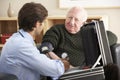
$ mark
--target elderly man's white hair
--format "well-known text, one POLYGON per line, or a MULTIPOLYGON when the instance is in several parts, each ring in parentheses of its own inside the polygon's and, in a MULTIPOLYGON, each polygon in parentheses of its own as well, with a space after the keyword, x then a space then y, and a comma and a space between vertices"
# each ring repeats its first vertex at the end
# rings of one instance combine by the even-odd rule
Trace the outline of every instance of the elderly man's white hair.
POLYGON ((83 23, 84 22, 86 21, 88 16, 87 12, 84 8, 79 6, 74 6, 76 7, 72 7, 71 10, 70 8, 67 14, 74 11, 79 12, 81 16, 80 17, 83 23))

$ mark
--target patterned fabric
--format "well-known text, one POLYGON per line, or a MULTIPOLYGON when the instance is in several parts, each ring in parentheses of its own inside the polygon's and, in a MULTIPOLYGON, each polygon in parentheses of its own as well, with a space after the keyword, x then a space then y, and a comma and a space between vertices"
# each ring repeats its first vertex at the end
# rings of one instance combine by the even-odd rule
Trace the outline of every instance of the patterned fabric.
POLYGON ((75 66, 82 65, 83 65, 85 60, 83 51, 82 42, 81 34, 80 32, 76 34, 74 34, 74 35, 67 32, 64 25, 55 25, 57 26, 53 26, 50 30, 48 30, 43 38, 43 42, 48 42, 52 43, 52 44, 54 48, 53 52, 54 51, 60 58, 62 56, 60 55, 64 52, 66 52, 68 54, 70 63, 75 66))

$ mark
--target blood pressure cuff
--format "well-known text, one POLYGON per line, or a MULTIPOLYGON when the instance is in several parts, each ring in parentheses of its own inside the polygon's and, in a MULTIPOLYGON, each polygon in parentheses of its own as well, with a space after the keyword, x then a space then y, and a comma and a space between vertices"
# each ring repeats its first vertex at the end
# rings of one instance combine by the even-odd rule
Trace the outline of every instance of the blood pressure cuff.
POLYGON ((41 44, 40 47, 37 48, 41 51, 40 52, 45 54, 53 50, 54 49, 51 43, 49 42, 45 42, 41 44))

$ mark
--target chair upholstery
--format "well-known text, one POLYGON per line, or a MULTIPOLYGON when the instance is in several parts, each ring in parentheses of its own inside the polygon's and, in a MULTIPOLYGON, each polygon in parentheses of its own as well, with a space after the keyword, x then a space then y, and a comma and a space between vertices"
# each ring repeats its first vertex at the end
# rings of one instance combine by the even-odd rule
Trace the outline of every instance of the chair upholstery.
POLYGON ((104 66, 104 68, 105 80, 120 80, 120 43, 119 45, 118 43, 113 45, 109 48, 111 48, 111 52, 113 61, 113 63, 108 64, 104 66))
POLYGON ((17 77, 18 76, 12 75, 14 74, 2 73, 0 71, 0 80, 18 80, 17 77))
POLYGON ((117 64, 113 64, 111 63, 104 66, 104 68, 105 80, 119 80, 120 79, 119 74, 119 66, 118 68, 117 64))
POLYGON ((113 63, 118 65, 119 69, 120 67, 120 44, 118 43, 116 44, 111 46, 110 49, 111 47, 111 52, 113 60, 113 63))

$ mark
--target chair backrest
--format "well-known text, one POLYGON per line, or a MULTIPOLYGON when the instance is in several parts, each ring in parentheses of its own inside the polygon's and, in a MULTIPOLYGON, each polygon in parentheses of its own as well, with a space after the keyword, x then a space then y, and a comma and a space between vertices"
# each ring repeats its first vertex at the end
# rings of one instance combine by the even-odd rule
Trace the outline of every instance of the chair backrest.
POLYGON ((116 44, 111 46, 110 49, 111 47, 111 52, 113 60, 113 63, 117 64, 120 70, 120 44, 118 43, 116 44))
POLYGON ((18 80, 17 76, 13 75, 14 74, 4 73, 0 72, 0 80, 18 80))

